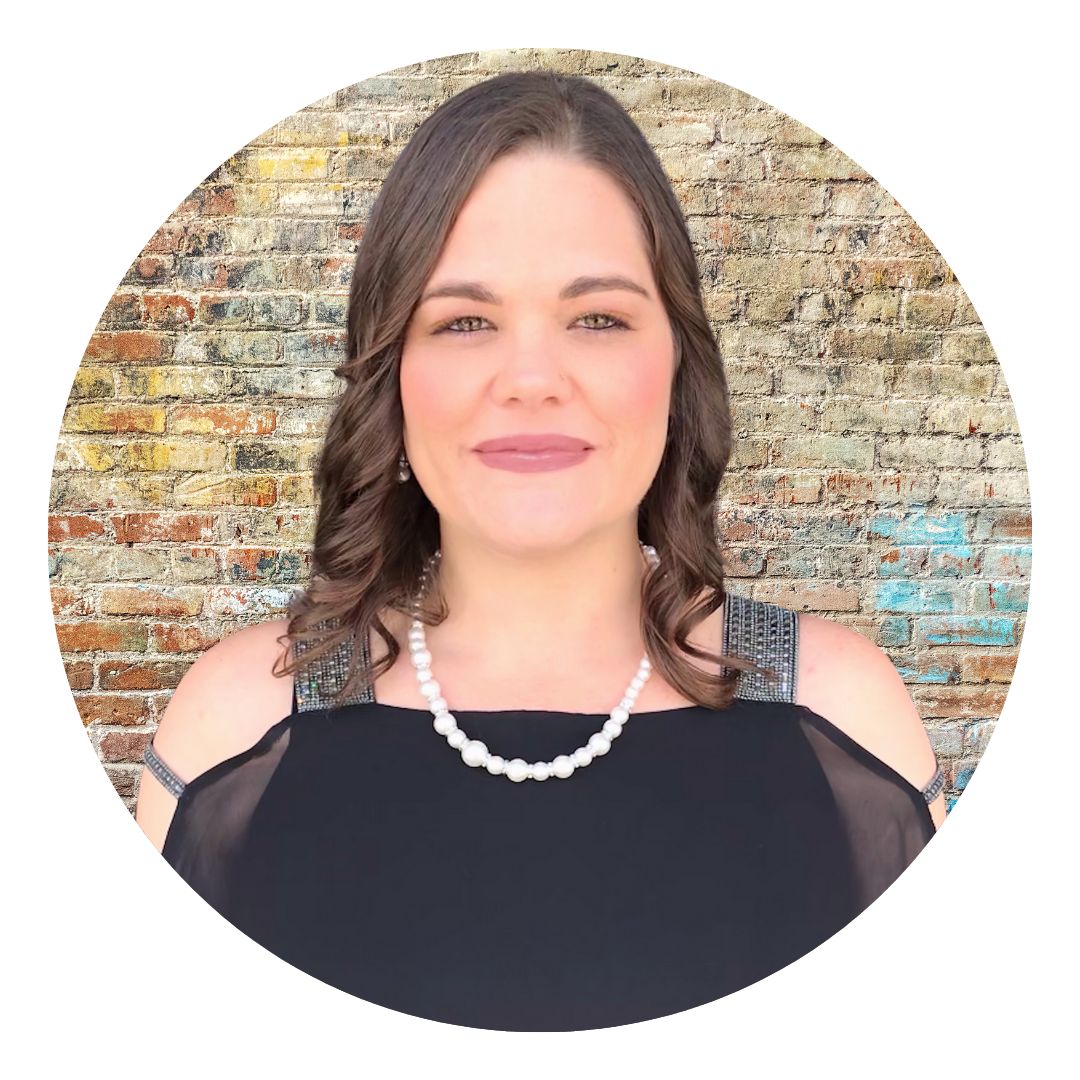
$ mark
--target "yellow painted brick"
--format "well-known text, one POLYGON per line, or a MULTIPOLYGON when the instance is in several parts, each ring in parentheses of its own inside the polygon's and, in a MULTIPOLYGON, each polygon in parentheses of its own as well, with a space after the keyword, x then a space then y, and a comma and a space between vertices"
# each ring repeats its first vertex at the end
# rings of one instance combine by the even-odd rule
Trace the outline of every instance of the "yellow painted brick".
POLYGON ((225 391, 225 372, 208 367, 148 367, 127 369, 117 372, 118 395, 124 397, 176 397, 183 398, 212 397, 223 395, 225 391))
POLYGON ((72 407, 66 411, 61 429, 65 431, 95 433, 162 433, 165 429, 166 412, 163 408, 134 404, 89 404, 72 407))
POLYGON ((165 441, 130 443, 124 446, 122 460, 125 468, 134 471, 165 472, 211 471, 224 469, 228 449, 222 442, 196 443, 169 440, 165 441))

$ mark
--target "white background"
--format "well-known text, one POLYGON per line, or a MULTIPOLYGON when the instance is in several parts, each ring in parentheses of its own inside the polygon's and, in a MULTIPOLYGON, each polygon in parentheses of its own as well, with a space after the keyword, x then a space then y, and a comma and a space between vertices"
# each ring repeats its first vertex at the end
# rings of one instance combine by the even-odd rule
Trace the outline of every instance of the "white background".
MULTIPOLYGON (((1074 841, 1077 702, 1075 600, 1077 394, 1073 263, 1075 100, 1068 96, 1065 6, 1031 2, 1008 9, 965 3, 848 4, 700 3, 590 6, 576 1, 511 12, 514 4, 251 3, 88 5, 74 13, 43 3, 8 18, 3 183, 4 426, 5 598, 4 953, 7 1034, 0 1046, 10 1075, 279 1076, 344 1074, 384 1077, 709 1076, 742 1067, 761 1075, 1059 1075, 1065 1071, 1065 1030, 1075 1016, 1074 841), (360 1002, 290 968, 235 931, 187 888, 141 836, 96 762, 63 677, 48 598, 44 539, 50 472, 64 402, 87 340, 120 277, 163 219, 219 162, 277 121, 333 90, 404 64, 454 53, 501 47, 593 48, 672 63, 747 90, 823 134, 877 178, 920 223, 962 282, 996 346, 1018 413, 1031 477, 1035 539, 1029 620, 1013 686, 989 750, 944 830, 886 896, 824 947, 771 978, 708 1007, 646 1024, 581 1034, 498 1033, 436 1025, 360 1002)), ((446 927, 485 942, 484 927, 446 927)))

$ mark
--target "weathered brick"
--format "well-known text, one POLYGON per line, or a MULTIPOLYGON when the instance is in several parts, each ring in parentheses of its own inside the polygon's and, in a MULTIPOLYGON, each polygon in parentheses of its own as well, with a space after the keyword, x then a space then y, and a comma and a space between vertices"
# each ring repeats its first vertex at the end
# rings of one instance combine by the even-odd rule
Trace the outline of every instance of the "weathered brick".
POLYGON ((780 605, 787 608, 800 611, 829 611, 838 610, 859 611, 860 598, 858 588, 838 586, 828 582, 811 581, 781 582, 763 581, 754 584, 752 594, 754 599, 780 605))
POLYGON ((266 506, 275 504, 277 492, 277 482, 273 477, 253 476, 244 477, 228 475, 201 475, 197 474, 177 482, 173 490, 173 499, 178 506, 218 506, 223 505, 266 506))
POLYGON ((141 297, 137 294, 117 292, 110 299, 98 323, 98 330, 127 330, 136 328, 144 324, 145 310, 141 297))
MULTIPOLYGON (((314 539, 315 515, 314 510, 306 508, 295 509, 291 507, 287 510, 281 509, 254 511, 250 519, 250 530, 247 538, 254 542, 267 542, 285 545, 311 545, 314 539)), ((310 476, 307 481, 310 488, 311 482, 310 476)))
MULTIPOLYGON (((1006 435, 989 441, 987 445, 983 465, 989 469, 1010 469, 1027 470, 1026 456, 1019 436, 1010 436, 1006 435)), ((969 370, 983 370, 975 367, 969 370)))
POLYGON ((901 293, 894 289, 872 291, 856 297, 853 302, 852 312, 857 323, 863 324, 874 323, 890 324, 898 322, 901 299, 901 293))
POLYGON ((997 652, 987 653, 968 652, 959 659, 961 681, 965 683, 981 684, 986 683, 1010 684, 1012 680, 1017 660, 1016 654, 997 652))
POLYGON ((806 437, 780 437, 773 440, 770 463, 774 466, 785 468, 803 468, 817 466, 825 468, 844 468, 869 470, 873 467, 874 447, 871 439, 826 435, 806 437))
POLYGON ((87 620, 74 623, 63 623, 55 625, 61 653, 93 651, 120 652, 141 652, 146 650, 148 635, 147 627, 143 624, 132 622, 87 620))
POLYGON ((89 661, 77 661, 73 662, 65 662, 64 667, 70 689, 75 690, 87 690, 92 688, 94 677, 93 663, 89 661))
POLYGON ((905 326, 913 328, 929 328, 942 329, 949 325, 956 307, 956 296, 937 290, 936 292, 911 292, 905 298, 903 319, 905 326))
POLYGON ((146 331, 138 330, 114 333, 97 333, 92 336, 83 357, 83 363, 157 363, 167 360, 172 355, 173 341, 169 336, 146 331))
POLYGON ((115 576, 118 581, 161 581, 167 573, 170 560, 169 551, 160 549, 132 548, 121 546, 115 551, 115 576))
POLYGON ((172 579, 182 582, 192 582, 213 581, 218 579, 220 570, 217 552, 211 548, 185 548, 171 552, 172 579))
POLYGON ((48 520, 48 539, 50 543, 98 537, 103 536, 105 531, 104 523, 99 519, 85 515, 61 515, 51 514, 48 520))
POLYGON ((182 661, 142 661, 132 662, 113 660, 106 660, 99 665, 99 681, 101 690, 146 690, 169 689, 176 687, 190 664, 182 661))
POLYGON ((923 415, 926 407, 918 402, 892 400, 879 402, 853 401, 827 401, 822 405, 819 423, 822 430, 844 432, 852 431, 894 433, 908 433, 919 432, 923 427, 923 415))
POLYGON ((143 543, 161 541, 189 542, 196 541, 207 541, 213 539, 214 517, 210 514, 130 513, 110 517, 117 543, 143 543))
POLYGON ((224 553, 224 573, 229 582, 268 582, 274 578, 276 566, 276 553, 273 549, 257 548, 232 548, 224 553))
POLYGON ((221 616, 254 616, 277 615, 287 613, 291 601, 297 590, 293 588, 266 586, 240 587, 220 586, 212 588, 208 591, 208 608, 213 614, 221 616))
POLYGON ((872 600, 874 607, 880 611, 895 613, 912 613, 935 612, 951 613, 964 610, 967 590, 961 584, 944 581, 920 581, 888 580, 879 582, 874 586, 872 600))
POLYGON ((986 575, 993 580, 1010 579, 1026 579, 1030 577, 1032 562, 1032 549, 1030 545, 1008 546, 995 545, 983 549, 980 564, 981 568, 986 575))
POLYGON ((156 623, 150 625, 150 653, 201 653, 213 646, 223 635, 214 627, 200 624, 156 623))
POLYGON ((966 367, 933 363, 924 365, 912 364, 888 365, 885 370, 887 378, 896 394, 909 397, 924 396, 936 397, 941 396, 983 399, 992 393, 994 382, 994 371, 992 367, 966 367))
POLYGON ((1030 586, 1025 582, 998 582, 976 581, 973 586, 971 610, 978 612, 991 611, 1022 612, 1027 611, 1030 586))
POLYGON ((958 578, 966 578, 980 572, 982 559, 982 549, 961 544, 959 545, 933 545, 927 549, 928 555, 927 563, 929 576, 937 578, 947 577, 958 578))
POLYGON ((961 507, 993 506, 1007 505, 1026 506, 1030 504, 1030 490, 1026 473, 1000 472, 993 473, 981 473, 973 475, 944 474, 939 477, 937 497, 940 502, 950 506, 961 507))
POLYGON ((271 408, 255 408, 237 404, 205 405, 179 406, 170 410, 168 418, 168 431, 178 435, 217 435, 224 436, 269 434, 277 428, 277 413, 271 408))
POLYGON ((66 586, 58 586, 52 585, 50 589, 54 619, 59 620, 65 618, 84 616, 91 614, 93 607, 92 597, 83 590, 66 586))
POLYGON ((759 361, 725 361, 724 368, 729 390, 732 395, 745 394, 770 394, 772 389, 773 369, 770 363, 759 361))
POLYGON ((870 179, 869 174, 850 158, 832 145, 819 145, 794 148, 771 149, 767 156, 770 178, 782 180, 865 180, 870 179))
POLYGON ((961 686, 912 687, 912 697, 923 718, 940 717, 998 717, 1005 700, 1006 690, 995 686, 979 687, 961 686))
POLYGON ((907 579, 920 574, 927 566, 928 550, 925 546, 913 545, 890 546, 887 550, 875 554, 874 569, 880 578, 896 578, 907 579))
POLYGON ((882 468, 905 470, 951 467, 960 468, 976 468, 980 463, 982 452, 977 440, 942 434, 928 437, 911 436, 883 441, 878 447, 878 462, 882 468))
POLYGON ((117 434, 132 433, 162 433, 164 429, 166 415, 163 408, 134 404, 87 404, 74 406, 66 410, 62 426, 62 431, 117 434))
POLYGON ((158 330, 172 330, 181 329, 191 325, 196 320, 196 310, 194 300, 179 294, 148 294, 143 297, 149 326, 158 330))
POLYGON ((190 616, 199 614, 203 607, 204 589, 189 586, 165 587, 130 585, 132 586, 105 586, 101 596, 101 611, 106 614, 126 614, 153 615, 161 617, 190 616))
POLYGON ((934 544, 960 544, 965 542, 968 525, 968 516, 962 513, 946 513, 930 514, 919 508, 906 512, 878 512, 868 519, 867 528, 870 536, 881 536, 895 544, 929 545, 934 544))
POLYGON ((144 471, 161 472, 200 472, 219 471, 225 468, 228 454, 225 444, 218 442, 201 443, 171 440, 159 440, 151 442, 132 442, 124 446, 121 460, 124 468, 130 472, 144 471))
POLYGON ((93 582, 111 579, 115 572, 115 561, 112 549, 95 546, 59 547, 54 553, 57 559, 57 573, 67 583, 79 581, 84 582, 93 582))
POLYGON ((99 724, 130 726, 138 726, 154 719, 150 699, 144 695, 94 694, 75 694, 75 701, 84 725, 99 724))
POLYGON ((963 745, 964 725, 957 723, 947 722, 931 729, 927 732, 931 745, 938 758, 959 758, 963 752, 963 745))
POLYGON ((836 395, 850 395, 875 398, 885 394, 884 372, 880 365, 868 364, 823 363, 819 364, 793 364, 780 369, 780 390, 785 394, 820 397, 836 395))
POLYGON ((100 739, 99 746, 102 758, 105 762, 114 763, 120 762, 141 763, 143 759, 143 753, 153 736, 152 732, 109 731, 100 739))
POLYGON ((768 256, 736 256, 725 259, 723 269, 724 281, 727 286, 761 287, 794 292, 801 289, 820 288, 827 283, 826 265, 823 259, 813 255, 778 255, 768 256))
POLYGON ((839 358, 882 360, 902 360, 907 361, 930 360, 934 354, 936 339, 935 334, 921 331, 883 330, 868 329, 855 331, 837 329, 832 333, 830 355, 839 358))
POLYGON ((331 370, 319 369, 307 370, 291 368, 268 368, 259 370, 239 370, 232 373, 230 394, 235 397, 277 397, 330 398, 335 396, 344 385, 344 380, 337 379, 331 370))
MULTIPOLYGON (((849 242, 848 251, 836 253, 840 256, 830 263, 830 281, 842 288, 854 292, 866 292, 884 289, 930 289, 953 283, 955 279, 946 263, 939 258, 919 257, 888 257, 869 254, 869 246, 861 249, 849 242)), ((874 230, 867 230, 863 235, 869 240, 874 230)))
POLYGON ((954 615, 924 616, 916 620, 915 639, 919 644, 951 644, 1012 646, 1017 644, 1017 619, 999 616, 954 615))
POLYGON ((874 180, 862 182, 854 181, 838 181, 830 186, 830 199, 829 212, 833 217, 854 218, 886 218, 904 214, 904 210, 897 201, 874 180))
POLYGON ((948 332, 943 335, 941 359, 944 363, 989 363, 998 360, 985 330, 948 332))
POLYGON ((255 442, 238 442, 234 445, 232 466, 236 471, 279 472, 296 472, 313 468, 321 447, 321 442, 316 440, 306 440, 294 442, 272 442, 262 440, 255 442))
POLYGON ((1010 540, 1025 540, 1030 542, 1032 538, 1032 517, 1030 511, 1011 509, 987 509, 978 511, 972 539, 979 541, 987 541, 1003 539, 1010 540))
POLYGON ((736 399, 731 402, 732 428, 737 431, 749 431, 758 433, 781 431, 786 433, 811 430, 815 425, 815 407, 802 401, 788 401, 762 397, 746 399, 736 399))
POLYGON ((1015 413, 1010 403, 973 403, 949 401, 931 403, 927 415, 929 430, 962 434, 1019 434, 1015 413))
POLYGON ((835 472, 825 478, 825 494, 831 500, 842 500, 850 502, 872 502, 880 506, 928 502, 933 492, 933 478, 925 474, 915 473, 887 473, 883 472, 863 473, 835 472))
POLYGON ((252 318, 251 302, 248 298, 240 296, 228 296, 224 297, 211 294, 199 296, 197 314, 198 322, 203 325, 236 327, 248 323, 252 318))
POLYGON ((115 384, 112 370, 102 368, 93 368, 82 366, 76 373, 69 396, 70 401, 98 400, 115 397, 115 384))
POLYGON ((225 373, 210 367, 145 367, 121 369, 117 374, 117 396, 148 398, 162 397, 195 398, 221 396, 225 391, 225 373))

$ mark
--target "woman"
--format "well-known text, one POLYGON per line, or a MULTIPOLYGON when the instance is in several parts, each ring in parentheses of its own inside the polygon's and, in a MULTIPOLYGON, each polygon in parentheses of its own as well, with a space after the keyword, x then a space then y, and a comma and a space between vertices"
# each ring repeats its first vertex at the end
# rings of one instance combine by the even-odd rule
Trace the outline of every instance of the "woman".
POLYGON ((310 586, 289 618, 243 629, 206 652, 177 687, 148 754, 137 821, 190 884, 248 935, 308 973, 364 999, 437 1021, 511 1030, 569 1030, 636 1022, 700 1005, 756 981, 816 947, 881 893, 921 849, 943 817, 940 773, 913 703, 887 656, 858 634, 825 620, 725 595, 714 498, 732 447, 723 367, 705 316, 691 243, 669 182, 637 127, 612 97, 586 80, 533 71, 504 75, 458 93, 419 128, 384 183, 357 257, 350 298, 344 392, 328 431, 316 477, 321 497, 310 586))

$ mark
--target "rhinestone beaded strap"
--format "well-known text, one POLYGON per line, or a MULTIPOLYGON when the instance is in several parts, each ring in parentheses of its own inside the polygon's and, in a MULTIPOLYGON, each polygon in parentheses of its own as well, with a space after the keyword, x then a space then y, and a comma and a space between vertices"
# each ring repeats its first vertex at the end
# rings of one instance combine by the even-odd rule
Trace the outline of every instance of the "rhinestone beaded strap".
POLYGON ((761 601, 726 594, 724 637, 724 653, 748 660, 775 671, 777 675, 771 676, 766 672, 742 671, 736 695, 739 699, 772 702, 795 702, 798 647, 798 617, 795 611, 761 601))
POLYGON ((928 805, 932 803, 946 786, 946 782, 945 777, 939 765, 932 779, 922 791, 923 797, 928 805))
POLYGON ((159 782, 174 798, 179 799, 186 786, 157 754, 151 741, 144 749, 143 758, 145 765, 159 782))
MULTIPOLYGON (((376 702, 370 680, 365 677, 358 688, 354 689, 342 702, 336 702, 336 696, 347 680, 354 640, 351 636, 342 641, 336 649, 297 671, 294 678, 294 690, 298 712, 325 710, 352 704, 376 702)), ((370 665, 370 657, 367 641, 360 641, 360 666, 366 677, 370 665)), ((307 642, 295 641, 294 646, 294 656, 298 656, 312 646, 307 642)))

